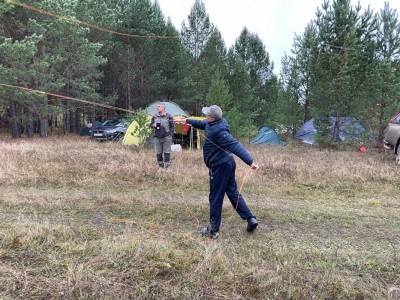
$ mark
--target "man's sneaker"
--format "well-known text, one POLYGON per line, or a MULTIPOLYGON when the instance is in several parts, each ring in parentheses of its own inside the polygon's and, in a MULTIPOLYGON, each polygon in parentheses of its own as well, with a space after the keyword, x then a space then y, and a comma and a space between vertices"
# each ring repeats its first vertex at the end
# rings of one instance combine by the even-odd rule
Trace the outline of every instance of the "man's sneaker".
POLYGON ((258 222, 256 218, 254 217, 250 217, 252 218, 248 219, 247 230, 249 232, 251 232, 256 229, 257 225, 258 227, 258 222))
POLYGON ((214 231, 210 231, 210 226, 202 228, 201 232, 201 236, 202 235, 206 237, 208 237, 212 239, 217 239, 219 235, 219 233, 214 231))

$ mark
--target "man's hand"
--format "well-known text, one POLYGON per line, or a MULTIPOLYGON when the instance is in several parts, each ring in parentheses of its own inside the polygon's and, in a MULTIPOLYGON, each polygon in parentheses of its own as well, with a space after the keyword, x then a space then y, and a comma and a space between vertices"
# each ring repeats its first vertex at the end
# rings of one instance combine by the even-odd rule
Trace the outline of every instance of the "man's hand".
POLYGON ((259 169, 259 165, 253 162, 250 166, 251 169, 255 170, 259 169))

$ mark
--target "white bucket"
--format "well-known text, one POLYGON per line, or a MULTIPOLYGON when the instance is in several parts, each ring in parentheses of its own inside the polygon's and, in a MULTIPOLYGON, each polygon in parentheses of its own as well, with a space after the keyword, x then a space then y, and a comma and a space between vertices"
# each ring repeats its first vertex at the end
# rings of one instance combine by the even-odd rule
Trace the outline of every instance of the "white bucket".
POLYGON ((180 144, 175 144, 171 145, 171 151, 174 152, 181 152, 182 150, 182 148, 180 144))

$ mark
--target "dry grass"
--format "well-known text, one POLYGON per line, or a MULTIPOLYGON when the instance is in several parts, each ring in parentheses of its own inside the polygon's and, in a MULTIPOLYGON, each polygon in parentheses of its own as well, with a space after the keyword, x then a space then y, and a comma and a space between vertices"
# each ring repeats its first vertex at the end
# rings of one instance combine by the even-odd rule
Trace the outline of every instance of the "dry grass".
POLYGON ((248 148, 262 168, 255 173, 238 161, 237 179, 247 202, 261 222, 254 235, 245 231, 245 222, 241 220, 227 202, 224 206, 223 227, 219 240, 204 239, 198 233, 199 227, 208 223, 208 174, 199 151, 174 153, 171 173, 158 172, 153 150, 129 148, 115 143, 98 143, 79 138, 60 138, 45 140, 0 141, 0 299, 400 299, 400 231, 399 168, 395 165, 393 154, 371 150, 362 155, 354 149, 330 152, 295 144, 283 148, 271 147, 248 148))

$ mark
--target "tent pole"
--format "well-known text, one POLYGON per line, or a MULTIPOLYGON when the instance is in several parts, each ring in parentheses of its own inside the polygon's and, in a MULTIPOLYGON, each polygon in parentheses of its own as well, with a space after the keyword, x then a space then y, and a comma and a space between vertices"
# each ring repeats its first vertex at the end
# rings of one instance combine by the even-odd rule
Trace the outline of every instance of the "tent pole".
POLYGON ((193 127, 191 127, 190 134, 190 150, 194 150, 192 149, 193 147, 193 127))

